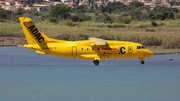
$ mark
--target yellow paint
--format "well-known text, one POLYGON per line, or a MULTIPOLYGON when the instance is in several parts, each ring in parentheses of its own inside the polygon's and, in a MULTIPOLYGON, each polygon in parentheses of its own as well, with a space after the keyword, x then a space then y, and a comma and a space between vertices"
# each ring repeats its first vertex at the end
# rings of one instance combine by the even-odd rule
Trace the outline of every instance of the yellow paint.
POLYGON ((53 39, 48 37, 39 30, 35 24, 31 19, 32 18, 23 17, 19 17, 20 22, 25 35, 28 43, 28 45, 21 45, 21 47, 22 47, 34 50, 38 53, 45 54, 49 54, 62 57, 73 58, 78 58, 96 61, 107 60, 105 59, 116 58, 139 58, 140 60, 144 60, 144 58, 151 57, 154 55, 152 52, 145 48, 144 48, 142 44, 124 41, 111 41, 95 38, 91 38, 90 40, 80 41, 69 41, 53 39))

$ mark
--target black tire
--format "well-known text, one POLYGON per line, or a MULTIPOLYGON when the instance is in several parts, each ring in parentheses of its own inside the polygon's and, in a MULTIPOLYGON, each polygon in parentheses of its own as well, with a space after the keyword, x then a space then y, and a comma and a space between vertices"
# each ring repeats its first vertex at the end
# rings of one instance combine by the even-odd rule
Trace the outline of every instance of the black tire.
POLYGON ((141 64, 144 64, 146 62, 142 61, 141 60, 141 64))
POLYGON ((99 64, 99 60, 94 60, 93 62, 97 67, 99 64))

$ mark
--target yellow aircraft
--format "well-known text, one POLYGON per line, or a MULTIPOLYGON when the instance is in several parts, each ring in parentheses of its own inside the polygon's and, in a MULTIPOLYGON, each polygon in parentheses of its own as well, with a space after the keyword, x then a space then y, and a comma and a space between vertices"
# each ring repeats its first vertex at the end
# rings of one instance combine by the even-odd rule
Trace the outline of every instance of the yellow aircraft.
POLYGON ((92 60, 97 67, 99 65, 99 61, 114 58, 112 59, 121 58, 139 58, 140 61, 141 59, 141 64, 144 64, 144 61, 143 61, 145 58, 154 56, 154 54, 143 46, 142 44, 124 41, 111 41, 95 38, 89 38, 89 40, 81 41, 69 41, 53 39, 48 37, 40 31, 33 21, 32 22, 31 18, 23 17, 19 17, 20 22, 24 33, 28 43, 28 45, 21 45, 21 47, 22 47, 34 50, 38 53, 45 54, 49 54, 62 57, 73 58, 79 58, 88 60, 92 60))

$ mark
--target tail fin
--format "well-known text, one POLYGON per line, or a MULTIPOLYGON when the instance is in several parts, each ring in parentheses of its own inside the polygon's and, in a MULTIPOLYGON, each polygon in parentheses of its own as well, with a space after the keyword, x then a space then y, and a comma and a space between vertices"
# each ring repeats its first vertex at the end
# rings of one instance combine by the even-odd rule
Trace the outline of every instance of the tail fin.
POLYGON ((32 18, 23 17, 19 17, 20 22, 24 33, 27 40, 28 44, 37 44, 41 45, 46 44, 46 42, 49 38, 50 40, 50 38, 46 36, 46 35, 42 33, 31 19, 32 18))

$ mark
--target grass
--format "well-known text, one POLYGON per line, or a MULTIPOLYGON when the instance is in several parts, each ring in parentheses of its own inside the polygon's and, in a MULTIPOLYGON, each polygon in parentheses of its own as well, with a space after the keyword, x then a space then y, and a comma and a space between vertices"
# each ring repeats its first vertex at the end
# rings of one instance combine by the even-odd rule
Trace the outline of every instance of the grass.
MULTIPOLYGON (((145 45, 150 46, 154 45, 157 46, 161 46, 164 48, 180 48, 180 28, 179 30, 180 24, 180 20, 165 20, 163 21, 156 21, 158 27, 154 27, 151 25, 151 21, 133 21, 129 24, 115 23, 111 24, 97 23, 91 21, 81 22, 75 22, 76 26, 72 27, 65 25, 64 26, 64 22, 60 22, 57 24, 50 23, 47 21, 42 22, 38 21, 38 22, 35 21, 36 24, 41 31, 48 36, 52 38, 56 38, 60 35, 64 35, 66 34, 73 35, 82 34, 87 35, 90 37, 96 37, 111 40, 116 40, 129 41, 141 43, 145 45), (146 32, 147 28, 149 30, 155 30, 155 32, 146 32)), ((20 37, 24 36, 23 32, 21 28, 20 23, 10 22, 11 23, 0 22, 0 36, 9 36, 20 37)))
POLYGON ((17 37, 18 36, 19 37, 24 36, 21 28, 20 24, 18 24, 14 22, 6 23, 2 23, 1 21, 0 26, 0 36, 12 36, 17 37))
POLYGON ((149 50, 155 54, 173 54, 180 53, 180 50, 178 49, 164 49, 161 47, 147 47, 149 50))

